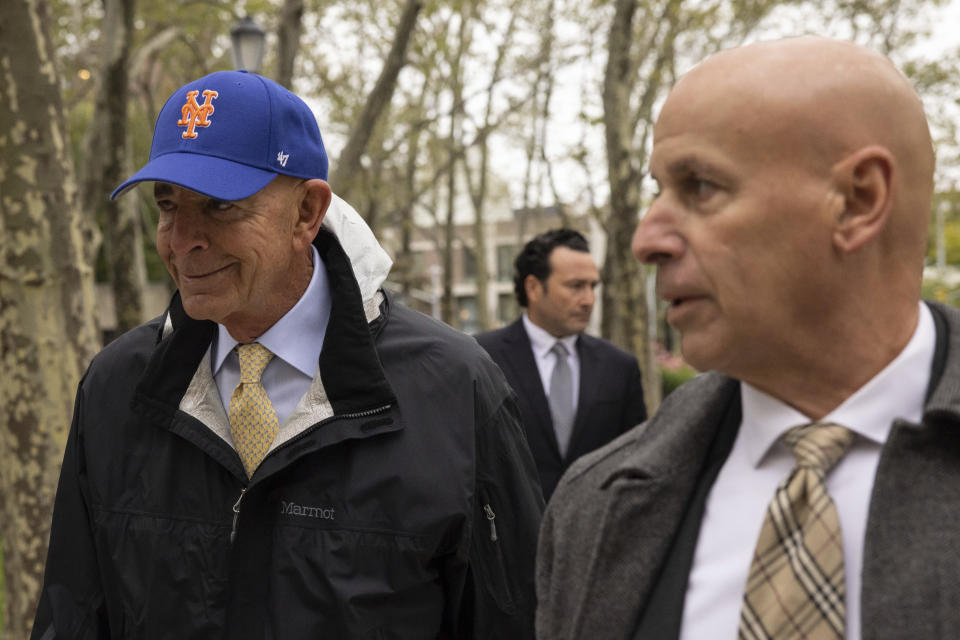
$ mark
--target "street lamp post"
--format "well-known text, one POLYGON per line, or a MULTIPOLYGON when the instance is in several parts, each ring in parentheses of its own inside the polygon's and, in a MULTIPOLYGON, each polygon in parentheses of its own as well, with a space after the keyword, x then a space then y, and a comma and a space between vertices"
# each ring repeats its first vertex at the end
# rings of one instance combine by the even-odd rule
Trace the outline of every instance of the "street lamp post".
POLYGON ((258 74, 262 67, 265 47, 266 33, 249 15, 242 19, 231 29, 230 34, 232 46, 231 50, 234 67, 238 69, 244 69, 258 74))

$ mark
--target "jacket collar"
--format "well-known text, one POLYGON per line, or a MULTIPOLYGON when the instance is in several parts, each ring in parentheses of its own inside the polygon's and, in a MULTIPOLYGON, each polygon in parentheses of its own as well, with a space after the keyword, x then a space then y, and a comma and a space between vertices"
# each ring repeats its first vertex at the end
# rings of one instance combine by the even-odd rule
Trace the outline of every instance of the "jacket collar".
POLYGON ((351 266, 369 322, 379 314, 379 291, 389 272, 392 265, 392 261, 376 239, 372 231, 359 214, 348 204, 334 193, 333 198, 321 225, 337 238, 351 266))
POLYGON ((960 312, 956 308, 941 304, 928 302, 936 327, 937 339, 929 389, 925 411, 925 420, 945 414, 960 418, 960 341, 952 340, 953 336, 960 335, 960 312))
POLYGON ((871 495, 863 556, 861 604, 862 636, 868 638, 936 637, 943 634, 942 623, 956 614, 945 596, 944 577, 951 571, 942 560, 960 545, 960 534, 954 524, 960 503, 953 488, 960 484, 960 468, 956 463, 960 439, 960 346, 955 338, 960 334, 960 311, 937 303, 929 303, 937 329, 937 340, 928 397, 921 426, 897 419, 881 455, 871 495))
POLYGON ((647 421, 644 431, 645 446, 636 448, 617 465, 612 467, 608 475, 602 482, 604 487, 614 485, 621 479, 634 477, 672 479, 680 479, 695 475, 702 464, 718 422, 739 390, 739 382, 720 373, 711 372, 699 375, 666 398, 657 412, 647 421), (690 447, 689 442, 695 442, 702 446, 690 447))
MULTIPOLYGON (((669 396, 654 416, 627 436, 637 441, 619 448, 622 457, 608 465, 606 474, 596 477, 597 492, 593 495, 594 505, 591 509, 596 522, 585 535, 584 557, 594 558, 594 564, 582 583, 583 595, 577 600, 584 603, 605 601, 609 607, 583 607, 573 613, 572 627, 576 636, 630 637, 637 614, 637 603, 646 601, 685 514, 721 422, 730 417, 731 404, 739 399, 737 381, 717 373, 707 373, 684 385, 669 396), (631 598, 609 598, 607 594, 631 594, 631 598)), ((593 468, 596 456, 603 455, 603 450, 583 458, 573 467, 580 472, 593 468)))

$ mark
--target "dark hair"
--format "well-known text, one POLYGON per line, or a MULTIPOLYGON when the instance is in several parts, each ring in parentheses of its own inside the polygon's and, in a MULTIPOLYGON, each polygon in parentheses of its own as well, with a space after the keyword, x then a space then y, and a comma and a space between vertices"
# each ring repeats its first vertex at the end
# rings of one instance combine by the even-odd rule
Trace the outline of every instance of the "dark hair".
POLYGON ((556 247, 563 246, 576 251, 589 252, 589 245, 582 234, 572 229, 561 228, 547 231, 538 235, 529 241, 515 259, 514 268, 514 282, 516 298, 521 307, 526 307, 528 303, 524 283, 528 275, 532 275, 545 284, 550 274, 549 256, 556 247))

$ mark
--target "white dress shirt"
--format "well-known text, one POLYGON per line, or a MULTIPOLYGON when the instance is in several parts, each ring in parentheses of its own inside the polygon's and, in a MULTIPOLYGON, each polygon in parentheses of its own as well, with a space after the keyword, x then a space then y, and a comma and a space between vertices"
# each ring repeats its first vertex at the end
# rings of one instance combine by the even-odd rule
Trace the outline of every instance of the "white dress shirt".
MULTIPOLYGON (((326 270, 315 247, 311 247, 313 251, 313 274, 307 289, 295 305, 279 320, 255 340, 275 354, 263 372, 261 380, 282 425, 307 391, 316 372, 331 309, 330 291, 326 270)), ((240 379, 239 359, 234 348, 238 343, 223 325, 218 325, 218 337, 211 346, 211 367, 225 413, 229 415, 230 398, 240 379)))
MULTIPOLYGON (((737 638, 742 598, 758 535, 775 489, 794 467, 792 452, 778 438, 789 428, 811 420, 782 402, 746 384, 741 384, 742 422, 733 447, 712 488, 706 506, 687 588, 680 640, 731 639, 737 638)), ((870 497, 881 451, 895 419, 900 418, 913 422, 920 422, 934 354, 936 336, 931 311, 921 303, 918 325, 909 343, 897 358, 822 420, 842 424, 857 433, 853 445, 827 477, 826 486, 837 507, 843 538, 846 584, 847 640, 860 640, 860 600, 864 542, 870 497)))
MULTIPOLYGON (((556 362, 556 355, 550 351, 558 340, 564 344, 568 351, 567 359, 572 373, 572 388, 576 390, 580 389, 580 364, 576 346, 578 334, 557 338, 542 328, 536 325, 529 319, 527 314, 523 312, 522 317, 523 324, 529 338, 537 365, 545 395, 549 398, 550 382, 556 362)), ((577 409, 579 393, 574 393, 573 405, 574 415, 577 409)))

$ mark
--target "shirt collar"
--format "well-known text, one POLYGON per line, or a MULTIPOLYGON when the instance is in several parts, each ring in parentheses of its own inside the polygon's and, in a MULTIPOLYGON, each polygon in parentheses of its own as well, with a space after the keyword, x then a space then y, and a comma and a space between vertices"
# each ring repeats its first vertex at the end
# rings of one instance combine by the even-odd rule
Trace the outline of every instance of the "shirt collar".
POLYGON ((522 315, 522 320, 532 346, 535 355, 539 358, 545 357, 550 351, 558 340, 564 344, 570 353, 575 353, 575 346, 578 336, 578 334, 558 338, 552 335, 544 329, 535 324, 529 319, 528 315, 525 311, 522 315))
MULTIPOLYGON (((881 445, 885 442, 895 419, 900 418, 913 422, 920 422, 935 349, 936 332, 931 312, 924 303, 920 303, 918 324, 908 344, 894 360, 822 420, 844 425, 864 438, 881 445)), ((810 422, 810 419, 778 399, 765 393, 746 383, 741 383, 742 417, 741 430, 749 459, 757 467, 782 434, 789 428, 810 422)))
MULTIPOLYGON (((311 245, 313 261, 313 274, 306 290, 296 304, 279 320, 257 339, 263 346, 301 372, 312 378, 316 372, 331 308, 329 285, 326 270, 316 248, 311 245)), ((218 324, 218 334, 213 355, 213 374, 217 374, 227 356, 238 343, 223 325, 218 324)))

